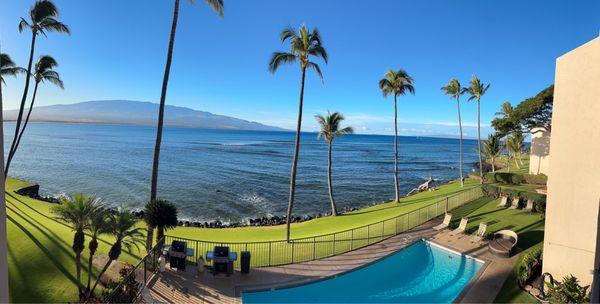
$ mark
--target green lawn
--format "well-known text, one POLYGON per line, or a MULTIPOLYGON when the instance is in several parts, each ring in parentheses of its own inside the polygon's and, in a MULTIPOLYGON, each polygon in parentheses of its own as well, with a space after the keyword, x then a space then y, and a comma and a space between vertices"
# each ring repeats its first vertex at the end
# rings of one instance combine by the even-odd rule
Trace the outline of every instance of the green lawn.
POLYGON ((507 166, 507 160, 508 160, 507 156, 502 156, 496 160, 496 164, 503 168, 497 171, 508 172, 508 168, 510 168, 510 172, 521 173, 525 174, 530 172, 529 171, 529 166, 530 156, 529 154, 525 154, 521 156, 521 160, 523 164, 521 167, 520 163, 518 167, 516 164, 514 158, 511 158, 511 160, 509 166, 507 166))
MULTIPOLYGON (((75 258, 71 248, 73 233, 68 226, 52 218, 51 204, 15 194, 14 190, 30 184, 9 178, 6 185, 9 277, 10 277, 10 292, 11 302, 58 302, 73 301, 77 299, 77 292, 75 283, 75 258)), ((109 248, 108 242, 112 240, 108 237, 103 237, 99 247, 99 254, 106 255, 109 248)), ((121 259, 132 264, 141 258, 124 252, 121 259)), ((86 242, 86 249, 84 253, 84 262, 87 266, 87 246, 88 238, 86 242)), ((87 267, 81 275, 87 279, 87 267)), ((99 269, 94 269, 96 275, 99 269)))
MULTIPOLYGON (((492 233, 499 230, 508 229, 515 231, 519 238, 517 246, 523 250, 523 254, 537 247, 542 245, 544 234, 544 221, 539 214, 517 209, 500 208, 496 207, 499 203, 499 199, 482 198, 452 211, 454 224, 458 225, 457 221, 462 217, 469 217, 468 231, 472 233, 476 230, 481 221, 488 223, 488 233, 492 233)), ((512 272, 507 279, 495 301, 501 303, 538 303, 535 299, 528 294, 520 290, 516 282, 515 272, 512 272)))

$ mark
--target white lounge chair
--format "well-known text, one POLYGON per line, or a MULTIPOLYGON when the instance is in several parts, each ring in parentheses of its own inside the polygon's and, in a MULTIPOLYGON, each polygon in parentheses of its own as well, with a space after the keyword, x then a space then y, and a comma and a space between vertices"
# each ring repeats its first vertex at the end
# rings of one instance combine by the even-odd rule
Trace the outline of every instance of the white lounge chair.
POLYGON ((519 197, 514 197, 516 198, 513 198, 511 206, 510 205, 509 209, 517 209, 519 205, 519 197))
POLYGON ((506 196, 502 196, 501 199, 500 203, 496 206, 499 207, 506 207, 508 199, 508 197, 506 196))
POLYGON ((461 220, 459 225, 458 228, 455 229, 450 232, 450 235, 456 235, 462 233, 464 233, 465 230, 468 222, 468 219, 463 217, 461 220))
POLYGON ((533 211, 534 205, 534 201, 530 199, 528 199, 527 202, 527 204, 524 210, 529 211, 533 211))
POLYGON ((442 223, 441 224, 434 227, 432 228, 437 231, 445 229, 449 226, 452 216, 451 214, 447 213, 446 214, 442 223))
POLYGON ((471 242, 479 242, 484 238, 487 228, 487 223, 481 222, 477 231, 471 238, 471 242))

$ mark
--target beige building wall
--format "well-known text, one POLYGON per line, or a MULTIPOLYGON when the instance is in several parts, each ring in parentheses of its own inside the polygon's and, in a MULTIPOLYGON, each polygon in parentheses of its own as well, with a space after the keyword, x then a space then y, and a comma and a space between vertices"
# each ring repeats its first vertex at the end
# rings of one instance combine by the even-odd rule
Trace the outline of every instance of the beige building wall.
POLYGON ((597 38, 556 59, 556 67, 551 146, 552 156, 550 160, 543 260, 543 271, 551 273, 557 280, 572 273, 584 284, 592 284, 594 269, 598 268, 595 261, 597 244, 600 198, 600 38, 597 38))
POLYGON ((550 143, 551 133, 539 128, 534 128, 532 131, 530 159, 529 172, 531 174, 543 174, 548 175, 549 169, 550 147, 550 143))

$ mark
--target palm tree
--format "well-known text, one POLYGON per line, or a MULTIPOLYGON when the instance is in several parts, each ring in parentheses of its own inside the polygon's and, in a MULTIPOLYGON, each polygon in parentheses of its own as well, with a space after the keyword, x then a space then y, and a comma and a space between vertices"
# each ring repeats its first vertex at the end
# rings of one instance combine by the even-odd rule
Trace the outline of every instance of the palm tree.
POLYGON ((460 95, 464 93, 458 80, 454 79, 450 79, 452 80, 445 86, 440 89, 444 92, 444 94, 448 95, 452 98, 456 99, 457 105, 458 116, 459 132, 459 173, 461 185, 461 189, 464 185, 462 163, 462 127, 460 107, 460 95))
POLYGON ((476 100, 477 102, 477 116, 478 138, 478 144, 479 164, 479 168, 482 185, 483 183, 483 175, 482 154, 481 147, 480 114, 480 101, 482 96, 486 93, 490 86, 490 84, 485 84, 480 81, 480 79, 473 75, 468 88, 464 88, 463 90, 470 95, 467 101, 476 100))
POLYGON ((341 128, 340 123, 344 120, 344 116, 338 112, 331 113, 329 111, 326 116, 316 115, 316 119, 319 124, 321 129, 318 134, 317 139, 324 138, 328 143, 328 190, 333 217, 337 215, 337 211, 333 195, 332 184, 332 146, 334 138, 347 134, 352 134, 353 130, 352 127, 341 128))
POLYGON ((59 74, 52 69, 59 65, 54 58, 48 55, 44 55, 39 58, 35 66, 35 70, 34 74, 35 84, 33 94, 26 118, 22 128, 17 138, 17 140, 13 150, 9 154, 7 162, 10 163, 15 155, 30 118, 37 94, 38 87, 41 82, 48 82, 54 84, 64 90, 64 86, 59 74))
MULTIPOLYGON (((4 303, 8 303, 10 299, 9 294, 8 279, 9 281, 8 272, 7 253, 7 240, 5 194, 2 190, 0 193, 0 270, 0 302, 4 303)), ((14 76, 24 70, 16 66, 15 63, 11 60, 10 56, 0 52, 0 121, 4 121, 2 116, 3 110, 2 87, 4 83, 4 76, 14 76)), ((5 180, 2 176, 0 179, 0 189, 5 189, 5 180)), ((0 153, 0 166, 4 167, 4 153, 0 153)), ((3 124, 0 124, 0 138, 3 138, 3 124)), ((4 151, 3 139, 0 143, 0 151, 4 151)), ((3 167, 0 174, 4 173, 3 167)))
POLYGON ((408 75, 405 70, 401 69, 395 71, 390 69, 385 73, 384 78, 379 81, 378 85, 383 94, 384 98, 391 94, 394 96, 394 125, 395 129, 394 146, 394 174, 395 196, 395 201, 399 203, 399 198, 398 165, 398 138, 397 109, 397 97, 406 94, 407 92, 414 95, 414 81, 412 77, 408 75))
POLYGON ((57 218, 70 224, 75 232, 73 242, 72 248, 75 254, 76 269, 77 277, 77 285, 80 299, 84 298, 83 288, 81 282, 81 254, 85 247, 85 236, 84 231, 90 227, 90 219, 94 217, 96 213, 100 212, 102 207, 99 200, 92 196, 86 196, 81 193, 78 193, 66 198, 61 198, 60 205, 53 207, 53 211, 57 216, 57 218))
POLYGON ((108 233, 112 234, 115 240, 109 251, 108 255, 109 259, 100 272, 89 294, 91 296, 93 293, 103 275, 112 263, 113 261, 117 260, 122 252, 122 248, 124 247, 130 252, 134 246, 138 251, 140 250, 139 245, 143 245, 143 228, 136 228, 137 219, 127 210, 118 210, 115 214, 111 214, 108 218, 108 233))
POLYGON ((178 222, 177 217, 178 213, 177 208, 174 204, 164 200, 157 200, 155 201, 151 201, 146 204, 144 212, 144 220, 148 227, 147 232, 146 247, 147 251, 150 251, 152 247, 152 237, 154 228, 157 228, 157 239, 156 237, 157 244, 164 241, 163 239, 165 230, 175 228, 178 222))
POLYGON ((499 134, 490 134, 487 140, 483 141, 482 145, 484 150, 482 152, 485 157, 491 161, 492 172, 495 172, 495 163, 496 159, 501 155, 503 149, 499 134))
MULTIPOLYGON (((56 19, 59 15, 58 10, 52 1, 48 0, 37 0, 34 5, 30 10, 29 15, 29 22, 22 17, 19 26, 19 32, 23 32, 27 28, 31 29, 32 35, 29 58, 26 74, 27 75, 17 118, 14 136, 9 152, 9 156, 15 148, 20 130, 21 123, 30 83, 30 76, 31 74, 35 49, 36 38, 38 34, 46 35, 47 32, 54 32, 70 34, 70 30, 67 26, 56 19)), ((10 163, 10 157, 7 161, 5 169, 5 179, 9 171, 10 163)))
POLYGON ((300 137, 305 81, 306 69, 309 68, 313 69, 321 80, 323 79, 319 65, 310 60, 312 56, 322 58, 326 64, 329 56, 322 44, 320 33, 316 27, 312 32, 304 25, 297 31, 291 27, 283 30, 280 36, 282 43, 289 41, 290 45, 290 52, 274 52, 269 63, 269 71, 274 74, 282 64, 291 64, 297 62, 300 64, 301 72, 301 81, 297 123, 290 181, 290 186, 287 215, 286 220, 286 238, 289 243, 290 240, 290 228, 292 211, 294 203, 297 165, 300 143, 300 137))
POLYGON ((107 218, 109 214, 105 208, 99 208, 99 210, 89 218, 89 224, 87 228, 87 231, 91 237, 91 239, 88 245, 89 252, 88 267, 88 278, 85 293, 89 297, 90 293, 93 262, 93 258, 97 250, 98 246, 98 236, 105 233, 109 231, 109 227, 108 225, 107 218))
MULTIPOLYGON (((165 67, 162 85, 159 108, 156 138, 153 159, 151 178, 151 184, 150 201, 155 201, 157 196, 158 171, 159 167, 160 150, 161 146, 164 117, 164 111, 169 77, 173 53, 174 44, 179 12, 179 0, 174 0, 174 9, 168 48, 166 65, 165 67)), ((223 16, 224 7, 223 0, 204 0, 219 16, 223 16)), ((195 0, 189 0, 194 4, 195 0)))
MULTIPOLYGON (((524 138, 521 132, 513 132, 512 136, 507 140, 507 148, 510 156, 511 154, 515 161, 515 164, 519 170, 520 166, 519 162, 521 158, 522 149, 523 149, 524 138)), ((508 166, 510 169, 510 159, 508 162, 508 166)))

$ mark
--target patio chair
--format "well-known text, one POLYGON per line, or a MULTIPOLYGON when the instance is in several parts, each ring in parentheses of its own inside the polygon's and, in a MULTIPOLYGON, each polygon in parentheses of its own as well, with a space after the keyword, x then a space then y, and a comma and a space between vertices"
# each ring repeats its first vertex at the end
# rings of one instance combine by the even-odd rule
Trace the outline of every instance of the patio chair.
POLYGON ((479 242, 484 238, 487 228, 487 223, 481 222, 477 231, 473 236, 472 234, 471 241, 472 243, 479 242))
POLYGON ((510 209, 518 209, 519 203, 519 197, 514 197, 516 198, 513 198, 511 205, 509 208, 510 209))
POLYGON ((451 214, 447 213, 446 213, 443 221, 441 224, 434 227, 432 228, 435 230, 439 231, 445 229, 449 226, 452 216, 451 214))
POLYGON ((508 199, 508 197, 506 196, 501 196, 501 200, 499 204, 498 203, 497 207, 506 207, 508 199))
POLYGON ((527 204, 524 210, 529 211, 533 211, 534 205, 534 201, 530 199, 528 199, 527 202, 527 204))
POLYGON ((464 233, 468 222, 468 219, 463 217, 460 222, 459 226, 455 229, 450 232, 450 235, 454 236, 455 235, 462 233, 464 233))

